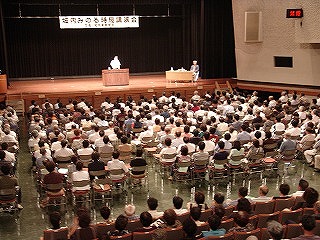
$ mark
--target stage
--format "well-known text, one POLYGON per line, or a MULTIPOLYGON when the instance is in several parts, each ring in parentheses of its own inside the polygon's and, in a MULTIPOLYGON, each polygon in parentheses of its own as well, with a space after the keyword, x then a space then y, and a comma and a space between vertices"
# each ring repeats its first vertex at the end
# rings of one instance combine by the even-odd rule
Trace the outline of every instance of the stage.
POLYGON ((232 79, 199 79, 196 83, 188 82, 176 82, 168 83, 164 74, 159 74, 155 75, 151 74, 149 75, 130 75, 129 85, 119 86, 103 86, 101 77, 66 78, 43 80, 36 79, 32 80, 11 81, 8 89, 6 98, 11 102, 15 100, 24 100, 24 107, 28 107, 33 99, 41 103, 46 99, 50 99, 51 102, 55 102, 59 98, 63 103, 67 103, 68 99, 76 99, 85 98, 88 102, 92 103, 94 107, 99 107, 107 95, 111 100, 115 100, 118 96, 125 100, 128 96, 132 96, 137 101, 140 97, 141 94, 149 98, 155 95, 159 97, 164 91, 168 94, 173 91, 182 93, 180 95, 190 98, 195 90, 198 90, 201 94, 207 91, 213 91, 216 87, 215 82, 218 82, 223 85, 227 80, 232 84, 232 79))

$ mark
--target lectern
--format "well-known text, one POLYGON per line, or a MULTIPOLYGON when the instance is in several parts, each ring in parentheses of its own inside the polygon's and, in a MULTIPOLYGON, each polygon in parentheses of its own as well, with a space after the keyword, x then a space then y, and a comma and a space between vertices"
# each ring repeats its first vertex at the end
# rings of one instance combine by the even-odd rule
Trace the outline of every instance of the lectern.
POLYGON ((115 86, 128 85, 129 83, 129 69, 127 68, 125 69, 118 69, 106 70, 102 70, 102 76, 103 86, 115 86))
POLYGON ((0 94, 6 94, 7 92, 7 76, 5 74, 1 74, 3 75, 0 75, 0 94))

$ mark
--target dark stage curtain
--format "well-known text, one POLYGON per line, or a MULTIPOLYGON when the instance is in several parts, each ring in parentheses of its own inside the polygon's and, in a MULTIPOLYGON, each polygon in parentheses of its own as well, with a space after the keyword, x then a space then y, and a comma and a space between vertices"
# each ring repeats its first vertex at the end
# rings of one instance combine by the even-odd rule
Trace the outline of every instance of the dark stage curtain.
MULTIPOLYGON (((119 56, 123 68, 130 68, 130 73, 163 72, 171 67, 178 68, 183 67, 189 69, 193 59, 199 60, 201 77, 206 78, 236 77, 232 12, 232 0, 154 0, 155 5, 141 5, 143 1, 141 0, 141 4, 136 6, 136 14, 142 16, 149 15, 165 15, 168 7, 162 3, 176 3, 170 5, 170 17, 141 17, 140 22, 140 27, 136 29, 102 29, 60 30, 58 19, 15 18, 18 11, 17 5, 4 5, 6 36, 7 43, 9 78, 64 76, 73 76, 96 75, 101 74, 101 70, 107 68, 114 55, 119 56)), ((46 16, 56 16, 57 5, 40 6, 24 5, 21 12, 28 15, 35 16, 44 11, 46 16)), ((100 8, 100 15, 117 14, 129 14, 132 9, 131 5, 107 5, 100 8)), ((76 14, 78 9, 82 15, 94 15, 96 8, 91 6, 81 6, 63 5, 62 13, 76 14)))
POLYGON ((235 51, 232 6, 232 0, 201 0, 201 37, 201 54, 202 78, 219 78, 236 77, 236 70, 235 51))
POLYGON ((153 18, 151 19, 141 19, 140 28, 134 29, 102 29, 60 30, 57 19, 11 19, 7 24, 7 29, 11 30, 7 32, 9 55, 9 65, 12 66, 10 76, 15 78, 22 77, 65 76, 95 75, 100 74, 102 69, 108 66, 114 55, 118 55, 123 68, 130 68, 130 72, 155 72, 164 71, 175 65, 182 66, 183 53, 181 44, 182 40, 181 18, 153 18))

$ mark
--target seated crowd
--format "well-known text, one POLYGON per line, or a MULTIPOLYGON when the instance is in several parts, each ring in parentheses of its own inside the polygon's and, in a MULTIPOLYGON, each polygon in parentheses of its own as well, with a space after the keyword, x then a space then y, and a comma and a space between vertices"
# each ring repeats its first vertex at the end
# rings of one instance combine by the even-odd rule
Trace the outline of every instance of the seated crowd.
POLYGON ((76 213, 73 223, 68 229, 60 226, 61 215, 57 212, 51 213, 49 218, 53 229, 46 230, 43 232, 58 231, 64 231, 66 235, 70 239, 80 240, 95 239, 114 239, 120 236, 133 236, 140 233, 149 234, 151 239, 172 239, 172 235, 176 239, 206 239, 212 236, 221 236, 234 235, 236 240, 237 233, 246 233, 248 237, 258 237, 252 239, 282 239, 286 238, 295 239, 320 239, 319 235, 320 231, 320 201, 318 201, 319 193, 313 188, 308 186, 308 182, 301 178, 297 191, 289 196, 290 189, 289 185, 284 183, 279 186, 279 196, 271 196, 267 198, 268 188, 265 184, 259 187, 258 197, 253 197, 247 196, 248 190, 246 187, 240 187, 238 194, 239 198, 235 200, 226 199, 222 193, 215 193, 212 203, 205 203, 205 197, 203 193, 198 191, 194 193, 194 202, 188 202, 185 209, 183 206, 184 200, 178 196, 174 196, 172 200, 172 207, 163 211, 158 211, 158 200, 152 197, 147 200, 146 208, 142 210, 141 214, 137 216, 135 206, 131 204, 126 205, 123 212, 115 220, 110 218, 111 211, 108 207, 104 206, 100 209, 100 213, 104 221, 94 224, 91 222, 89 210, 85 208, 79 208, 76 213), (258 212, 257 204, 280 201, 282 200, 291 200, 291 204, 282 209, 280 214, 271 210, 262 214, 258 212), (289 230, 292 226, 297 227, 299 230, 289 230), (267 237, 261 238, 264 231, 267 237), (299 211, 300 214, 296 217, 295 213, 299 211), (285 214, 291 217, 284 218, 285 214))
POLYGON ((21 190, 18 183, 18 179, 16 175, 16 168, 18 163, 16 154, 19 149, 19 138, 18 131, 19 129, 18 124, 19 120, 15 110, 10 106, 5 107, 4 105, 0 105, 0 141, 1 145, 0 154, 0 199, 2 211, 10 211, 13 209, 17 210, 23 208, 21 204, 21 190))
MULTIPOLYGON (((263 164, 266 157, 272 157, 275 162, 285 158, 288 151, 294 151, 295 158, 304 160, 317 171, 320 167, 320 144, 319 119, 320 95, 311 101, 302 94, 283 92, 278 100, 271 96, 265 100, 258 96, 258 92, 249 95, 235 91, 231 93, 222 92, 212 93, 208 92, 202 97, 196 90, 189 101, 174 92, 168 97, 165 92, 160 98, 153 96, 150 100, 142 96, 136 102, 131 96, 124 102, 120 97, 112 103, 108 97, 99 109, 94 109, 84 98, 79 101, 70 99, 66 106, 59 100, 54 104, 47 100, 40 106, 33 100, 28 113, 30 121, 29 129, 30 137, 28 145, 33 155, 34 166, 44 187, 49 184, 59 184, 67 181, 71 184, 76 181, 89 180, 88 186, 80 186, 81 190, 89 189, 94 179, 108 177, 107 173, 99 177, 90 174, 94 171, 108 169, 111 180, 118 181, 128 176, 131 168, 148 165, 142 154, 150 145, 155 147, 160 164, 167 164, 171 166, 171 172, 169 178, 174 180, 177 172, 187 172, 199 170, 204 166, 216 170, 240 166, 245 171, 255 164, 263 164), (201 161, 205 162, 203 166, 196 165, 201 161), (122 170, 114 175, 112 170, 122 170), (190 162, 190 165, 181 164, 190 162)), ((150 216, 159 215, 164 216, 169 215, 169 223, 164 219, 155 223, 158 227, 175 225, 177 221, 172 221, 172 211, 161 213, 151 208, 150 216)), ((270 200, 266 195, 266 189, 262 187, 260 196, 256 198, 256 202, 270 200)), ((242 219, 250 215, 241 210, 233 217, 236 223, 237 218, 242 219)), ((196 206, 192 203, 190 210, 196 207, 206 209, 205 205, 196 206)), ((231 201, 231 205, 235 206, 239 204, 240 196, 237 201, 231 201)), ((244 201, 240 201, 242 205, 249 205, 244 201)), ((145 173, 138 170, 136 175, 145 173)), ((125 229, 118 228, 119 233, 125 229)), ((76 191, 74 185, 71 190, 76 191)), ((64 189, 57 189, 56 193, 64 189)), ((125 222, 122 218, 118 222, 125 222)), ((135 182, 141 184, 139 179, 135 182)))

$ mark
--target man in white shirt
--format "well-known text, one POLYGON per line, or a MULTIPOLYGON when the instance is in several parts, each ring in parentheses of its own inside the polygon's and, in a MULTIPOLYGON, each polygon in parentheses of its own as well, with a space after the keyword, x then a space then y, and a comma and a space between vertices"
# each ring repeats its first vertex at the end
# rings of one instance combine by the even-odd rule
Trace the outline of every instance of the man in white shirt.
POLYGON ((205 147, 204 152, 210 152, 214 151, 215 147, 215 143, 214 142, 210 140, 210 134, 209 132, 205 132, 203 136, 204 138, 205 147))
POLYGON ((175 137, 172 141, 172 146, 177 148, 178 147, 182 144, 184 144, 183 139, 181 136, 181 131, 176 131, 175 133, 175 137))
POLYGON ((174 196, 173 199, 174 210, 173 208, 174 212, 175 211, 177 215, 181 215, 189 212, 187 211, 189 210, 182 208, 183 204, 183 200, 182 198, 178 196, 174 196))
POLYGON ((74 153, 71 149, 67 147, 68 142, 66 140, 62 140, 61 143, 61 149, 56 150, 54 154, 54 158, 61 157, 70 157, 74 155, 74 153))
POLYGON ((110 174, 111 181, 112 180, 119 180, 123 178, 128 172, 129 171, 124 162, 119 160, 120 153, 118 152, 120 151, 114 151, 112 155, 112 160, 108 162, 107 166, 108 166, 109 171, 112 170, 121 169, 123 170, 125 174, 113 175, 110 174))
POLYGON ((84 155, 91 155, 93 153, 93 149, 90 147, 89 146, 90 144, 88 140, 83 140, 82 144, 83 146, 83 148, 77 150, 77 153, 79 156, 84 155))
POLYGON ((267 202, 271 200, 273 198, 271 197, 267 197, 266 195, 268 194, 269 190, 269 188, 265 185, 261 185, 259 188, 258 193, 259 191, 259 197, 255 198, 252 199, 253 202, 267 202))
POLYGON ((153 219, 154 220, 158 219, 163 216, 164 212, 158 212, 157 210, 158 204, 158 200, 154 198, 150 197, 147 201, 148 206, 149 210, 148 211, 151 215, 153 219))
POLYGON ((110 67, 111 65, 112 69, 120 69, 121 64, 118 58, 118 56, 115 56, 113 60, 110 62, 110 67))

